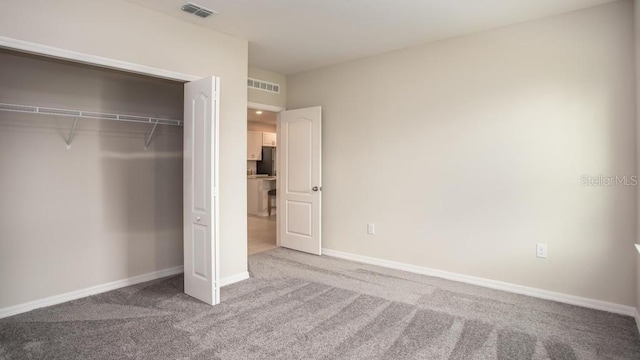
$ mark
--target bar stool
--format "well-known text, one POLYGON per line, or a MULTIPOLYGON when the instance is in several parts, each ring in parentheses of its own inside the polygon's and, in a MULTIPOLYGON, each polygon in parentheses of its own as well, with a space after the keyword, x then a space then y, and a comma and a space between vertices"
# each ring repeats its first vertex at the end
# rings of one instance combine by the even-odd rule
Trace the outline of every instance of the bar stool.
POLYGON ((277 208, 276 206, 272 206, 271 198, 272 200, 272 197, 275 202, 276 198, 276 189, 273 189, 268 191, 268 215, 271 216, 272 207, 273 208, 277 208))

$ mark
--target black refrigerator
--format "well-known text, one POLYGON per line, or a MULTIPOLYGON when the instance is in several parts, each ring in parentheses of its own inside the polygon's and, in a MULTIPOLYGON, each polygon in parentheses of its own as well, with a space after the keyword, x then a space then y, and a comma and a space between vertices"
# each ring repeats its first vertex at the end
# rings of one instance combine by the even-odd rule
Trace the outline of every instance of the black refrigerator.
POLYGON ((262 160, 257 162, 257 174, 267 174, 271 176, 276 176, 276 147, 262 147, 262 160))

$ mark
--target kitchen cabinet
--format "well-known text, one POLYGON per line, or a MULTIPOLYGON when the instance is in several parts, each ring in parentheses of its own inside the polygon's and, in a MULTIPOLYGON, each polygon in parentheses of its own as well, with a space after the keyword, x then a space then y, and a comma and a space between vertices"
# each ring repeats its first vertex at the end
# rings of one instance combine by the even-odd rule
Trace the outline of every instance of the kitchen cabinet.
POLYGON ((259 161, 262 160, 262 151, 263 137, 263 133, 250 131, 247 134, 247 160, 255 160, 259 161))
POLYGON ((258 177, 252 176, 247 179, 247 211, 249 215, 268 216, 268 191, 276 188, 276 177, 271 176, 269 177, 258 177))
POLYGON ((277 146, 277 138, 276 133, 272 133, 264 132, 263 135, 263 141, 262 146, 275 147, 277 146))

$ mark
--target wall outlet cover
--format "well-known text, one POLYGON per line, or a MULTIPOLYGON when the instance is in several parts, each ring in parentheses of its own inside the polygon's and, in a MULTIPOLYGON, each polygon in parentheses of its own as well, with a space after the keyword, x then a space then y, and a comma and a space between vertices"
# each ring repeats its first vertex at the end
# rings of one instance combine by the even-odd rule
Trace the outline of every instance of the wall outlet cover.
POLYGON ((547 258, 547 244, 545 243, 537 243, 536 246, 536 256, 539 258, 547 258))
POLYGON ((371 223, 368 223, 367 226, 367 234, 372 235, 376 234, 375 233, 375 224, 371 223))

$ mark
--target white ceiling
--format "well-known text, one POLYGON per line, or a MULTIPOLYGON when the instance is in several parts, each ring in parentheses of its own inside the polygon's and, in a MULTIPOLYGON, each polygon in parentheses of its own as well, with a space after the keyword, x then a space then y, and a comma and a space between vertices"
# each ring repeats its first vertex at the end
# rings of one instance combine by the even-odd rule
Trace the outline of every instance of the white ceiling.
POLYGON ((609 0, 374 0, 190 0, 220 13, 205 19, 182 12, 179 8, 188 0, 128 0, 144 6, 218 31, 249 40, 249 65, 280 73, 290 74, 437 40, 521 22, 615 1, 609 0))
POLYGON ((277 113, 267 111, 263 111, 262 114, 257 114, 255 109, 247 108, 247 120, 250 121, 264 123, 272 125, 276 124, 277 117, 277 113))

